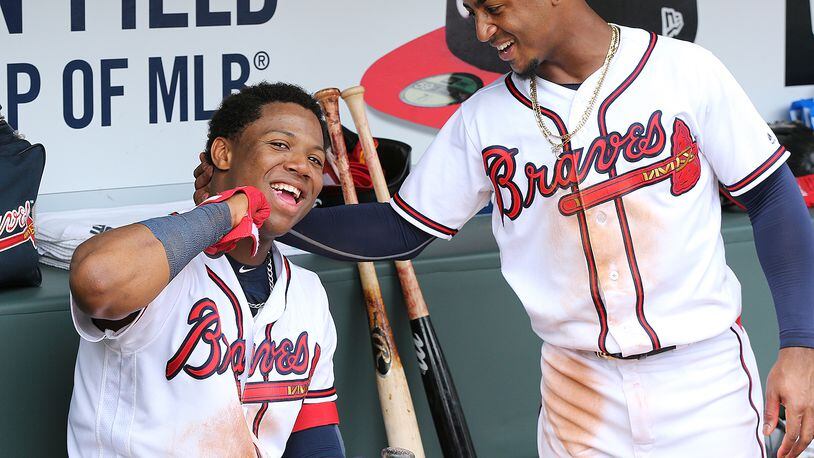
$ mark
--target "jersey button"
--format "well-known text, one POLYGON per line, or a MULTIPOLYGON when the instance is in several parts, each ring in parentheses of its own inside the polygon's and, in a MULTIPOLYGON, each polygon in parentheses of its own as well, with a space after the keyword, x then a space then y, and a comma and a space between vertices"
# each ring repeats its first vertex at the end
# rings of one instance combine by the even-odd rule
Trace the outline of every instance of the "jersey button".
POLYGON ((617 281, 619 277, 619 275, 617 271, 614 271, 610 272, 609 276, 612 281, 617 281))
POLYGON ((606 222, 607 218, 606 214, 602 211, 598 211, 595 219, 599 224, 603 224, 606 222))

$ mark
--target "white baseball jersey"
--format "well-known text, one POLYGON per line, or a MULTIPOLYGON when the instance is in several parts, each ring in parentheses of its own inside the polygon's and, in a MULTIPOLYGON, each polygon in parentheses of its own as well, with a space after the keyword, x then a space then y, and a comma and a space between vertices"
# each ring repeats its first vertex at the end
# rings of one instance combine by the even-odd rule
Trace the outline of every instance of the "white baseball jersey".
MULTIPOLYGON (((438 237, 448 238, 490 200, 494 205, 492 228, 499 246, 502 273, 524 305, 536 333, 545 341, 564 348, 631 355, 707 339, 725 332, 740 315, 740 284, 725 262, 718 191, 719 182, 735 196, 748 191, 780 166, 788 155, 729 72, 711 53, 693 44, 657 36, 638 29, 621 27, 621 41, 589 120, 557 158, 536 124, 529 97, 529 83, 511 74, 476 92, 448 121, 391 202, 396 211, 417 226, 438 237)), ((600 69, 575 90, 537 78, 537 87, 543 120, 552 132, 563 135, 578 124, 599 80, 600 69)))
POLYGON ((78 352, 68 426, 68 453, 75 456, 256 456, 251 433, 240 402, 240 384, 245 380, 251 350, 252 316, 230 264, 225 258, 211 259, 202 253, 190 262, 140 314, 133 323, 117 332, 100 330, 71 302, 74 325, 82 338, 78 352))
POLYGON ((338 423, 332 364, 336 335, 323 286, 316 275, 291 264, 275 250, 274 257, 280 277, 266 306, 253 318, 232 267, 224 257, 212 259, 202 254, 193 259, 131 325, 117 332, 102 332, 72 303, 74 323, 81 337, 68 425, 68 449, 71 456, 127 455, 132 456, 257 456, 281 456, 290 432, 321 425, 338 423))
POLYGON ((332 361, 336 345, 336 332, 325 291, 316 274, 292 264, 275 249, 274 256, 276 271, 280 273, 270 298, 254 319, 254 349, 252 363, 248 368, 248 379, 242 396, 247 418, 266 456, 282 456, 290 433, 313 427, 339 423, 335 404, 336 396, 332 361))

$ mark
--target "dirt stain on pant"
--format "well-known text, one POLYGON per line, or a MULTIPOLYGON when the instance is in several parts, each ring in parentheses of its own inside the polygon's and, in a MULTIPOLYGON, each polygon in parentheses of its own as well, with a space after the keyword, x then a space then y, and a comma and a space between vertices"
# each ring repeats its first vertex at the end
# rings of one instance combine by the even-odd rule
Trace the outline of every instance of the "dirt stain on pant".
POLYGON ((555 349, 549 348, 543 351, 542 375, 543 381, 543 406, 550 428, 544 427, 545 434, 552 430, 557 441, 546 440, 561 443, 569 455, 576 455, 595 451, 595 442, 596 432, 603 422, 601 414, 604 402, 603 397, 594 387, 598 385, 596 373, 586 364, 555 349))
POLYGON ((258 455, 252 440, 252 435, 240 405, 233 405, 225 408, 213 416, 187 428, 181 435, 177 445, 176 456, 188 456, 232 458, 257 457, 258 455))

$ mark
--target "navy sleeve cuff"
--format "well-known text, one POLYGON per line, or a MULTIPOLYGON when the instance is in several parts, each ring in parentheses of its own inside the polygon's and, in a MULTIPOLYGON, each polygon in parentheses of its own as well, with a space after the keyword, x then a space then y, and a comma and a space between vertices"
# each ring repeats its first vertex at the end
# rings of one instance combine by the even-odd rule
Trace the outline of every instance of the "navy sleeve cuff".
POLYGON ((793 347, 799 347, 814 348, 814 334, 810 331, 798 331, 785 331, 780 333, 780 348, 793 347))

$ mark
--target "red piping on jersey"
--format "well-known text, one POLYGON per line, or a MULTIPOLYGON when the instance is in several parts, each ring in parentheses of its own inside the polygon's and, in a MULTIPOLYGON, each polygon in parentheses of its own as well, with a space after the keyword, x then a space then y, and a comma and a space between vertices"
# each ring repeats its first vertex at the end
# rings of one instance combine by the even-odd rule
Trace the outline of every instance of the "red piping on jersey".
POLYGON ((292 433, 320 426, 339 424, 339 420, 338 411, 335 402, 323 402, 312 404, 303 404, 302 408, 293 427, 292 433))
POLYGON ((265 414, 268 409, 269 405, 268 403, 263 403, 256 415, 253 421, 252 428, 253 432, 255 436, 259 436, 259 429, 261 421, 265 414))
POLYGON ((719 184, 719 191, 721 195, 725 198, 731 203, 743 211, 747 211, 747 208, 727 191, 725 187, 721 184, 719 184))
MULTIPOLYGON (((607 321, 607 313, 599 291, 598 275, 587 228, 587 223, 584 209, 580 209, 577 214, 582 245, 588 267, 591 296, 598 316, 600 331, 597 342, 598 349, 603 352, 607 352, 606 345, 606 339, 609 331, 607 321)), ((550 119, 555 125, 560 136, 565 135, 566 129, 565 124, 558 114, 540 105, 540 113, 550 119)), ((529 108, 534 109, 532 104, 515 86, 510 75, 506 76, 505 83, 510 93, 519 101, 529 108)), ((568 153, 574 154, 569 141, 563 145, 563 154, 568 153)), ((572 192, 579 193, 579 188, 576 183, 571 187, 572 192)))
POLYGON ((752 378, 745 361, 743 351, 743 344, 741 338, 734 328, 730 327, 730 329, 737 338, 739 346, 739 354, 741 365, 748 379, 748 397, 750 405, 756 416, 755 436, 761 453, 761 457, 765 458, 765 449, 760 437, 759 429, 760 423, 760 416, 752 398, 752 391, 753 385, 752 378))
POLYGON ((633 71, 603 102, 600 106, 598 114, 598 119, 600 135, 607 136, 607 128, 605 118, 605 114, 610 105, 626 90, 639 75, 651 56, 656 44, 658 37, 655 33, 650 32, 650 40, 646 51, 633 71))
POLYGON ((285 291, 285 297, 286 307, 287 305, 288 293, 290 284, 291 282, 292 273, 289 261, 284 255, 283 258, 284 267, 286 271, 287 275, 285 291))
MULTIPOLYGON (((242 400, 243 404, 252 403, 263 403, 253 421, 252 425, 255 436, 259 436, 259 428, 263 418, 268 409, 269 402, 280 402, 298 400, 305 398, 308 391, 308 387, 320 357, 321 349, 319 345, 315 343, 314 355, 311 362, 311 367, 306 379, 284 380, 272 382, 268 382, 268 374, 264 375, 264 382, 248 382, 245 387, 242 400)), ((273 324, 267 325, 267 331, 269 333, 273 324)))
MULTIPOLYGON (((661 348, 660 340, 652 327, 647 321, 644 311, 644 292, 642 280, 636 259, 629 224, 627 219, 622 197, 615 198, 615 205, 622 235, 629 266, 636 291, 636 313, 638 321, 649 337, 653 350, 661 348)), ((652 54, 659 37, 651 31, 649 45, 634 70, 601 104, 597 117, 600 136, 608 136, 608 130, 606 122, 606 113, 610 106, 633 82, 641 73, 652 54)), ((614 178, 617 174, 615 164, 609 171, 610 178, 614 178)))
POLYGON ((725 189, 730 192, 735 192, 747 186, 763 173, 771 167, 786 151, 785 147, 781 145, 769 158, 754 171, 742 180, 730 186, 724 186, 725 189))
MULTIPOLYGON (((621 198, 616 198, 615 202, 626 251, 626 255, 633 278, 634 284, 636 291, 636 312, 638 321, 647 334, 651 342, 653 350, 661 349, 660 341, 656 333, 645 317, 644 308, 644 293, 642 279, 637 263, 633 246, 632 238, 623 203, 621 198)), ((611 176, 616 176, 615 170, 611 172, 611 176)))
MULTIPOLYGON (((609 331, 607 323, 607 313, 599 291, 598 278, 595 260, 593 256, 590 239, 587 228, 587 223, 584 209, 579 211, 577 214, 583 248, 586 258, 589 271, 591 297, 592 297, 597 313, 599 319, 600 331, 597 344, 598 348, 601 352, 607 353, 606 342, 607 335, 609 331)), ((573 186, 574 191, 578 192, 577 186, 573 186)))
MULTIPOLYGON (((269 403, 263 403, 259 409, 253 421, 252 428, 253 432, 255 436, 259 436, 259 429, 261 421, 265 414, 268 409, 269 403)), ((270 323, 266 325, 266 331, 265 329, 266 336, 270 336, 273 327, 275 323, 270 323)), ((268 373, 262 373, 263 380, 268 383, 268 373)), ((254 360, 250 366, 250 367, 254 366, 254 360)), ((251 368, 249 373, 251 376, 252 372, 251 368)), ((243 398, 241 395, 241 402, 243 402, 243 398)))
POLYGON ((335 386, 330 388, 321 390, 309 390, 306 396, 307 399, 317 399, 321 398, 330 397, 336 394, 336 390, 335 386))
MULTIPOLYGON (((528 108, 533 109, 533 105, 531 101, 523 94, 518 90, 514 84, 510 74, 505 77, 505 83, 510 93, 519 101, 528 107, 528 108)), ((544 108, 540 105, 541 113, 544 108)), ((563 131, 559 131, 560 135, 563 135, 563 131)), ((570 148, 570 142, 569 145, 570 148)))
POLYGON ((416 210, 403 200, 397 192, 393 197, 393 200, 396 205, 414 218, 428 227, 436 231, 453 237, 458 231, 445 226, 427 217, 416 210))
POLYGON ((243 339, 243 317, 239 302, 236 296, 221 278, 216 275, 208 266, 205 266, 209 277, 227 297, 230 302, 235 313, 236 321, 237 325, 238 339, 243 339))

